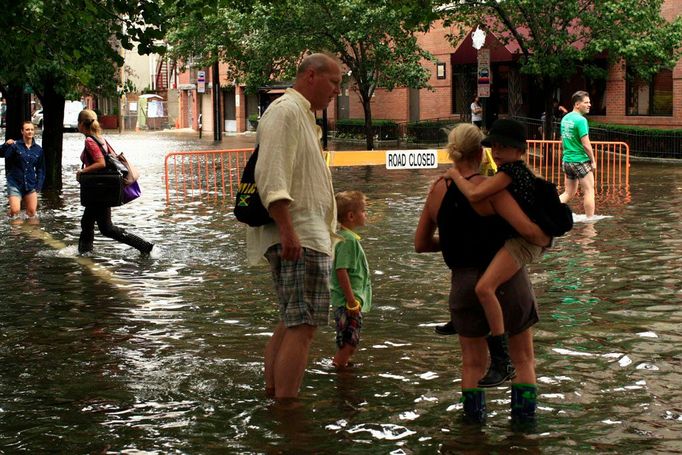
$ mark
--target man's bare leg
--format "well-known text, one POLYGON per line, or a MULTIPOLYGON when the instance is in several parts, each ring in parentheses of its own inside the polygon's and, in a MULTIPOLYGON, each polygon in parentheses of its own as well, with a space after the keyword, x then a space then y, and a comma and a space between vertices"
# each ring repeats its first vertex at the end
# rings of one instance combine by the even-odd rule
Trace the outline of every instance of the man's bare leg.
POLYGON ((589 218, 593 217, 595 213, 595 202, 594 179, 594 173, 590 172, 584 177, 579 181, 583 194, 584 199, 583 202, 586 217, 589 218))
POLYGON ((305 324, 297 326, 286 328, 278 351, 275 357, 274 366, 274 372, 275 398, 296 398, 298 395, 307 363, 309 350, 316 328, 315 326, 305 324))
POLYGON ((271 337, 266 346, 264 360, 265 390, 266 395, 270 397, 275 397, 275 383, 274 364, 278 354, 284 335, 286 328, 281 321, 276 327, 271 337))

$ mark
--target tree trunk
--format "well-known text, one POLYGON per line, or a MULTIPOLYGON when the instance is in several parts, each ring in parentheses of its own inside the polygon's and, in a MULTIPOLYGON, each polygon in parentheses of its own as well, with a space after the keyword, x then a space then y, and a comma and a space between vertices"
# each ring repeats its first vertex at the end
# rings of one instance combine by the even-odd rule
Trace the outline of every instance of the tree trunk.
POLYGON ((374 138, 372 126, 371 100, 369 97, 362 97, 362 102, 365 118, 364 130, 365 130, 367 150, 374 150, 374 138))
POLYGON ((23 85, 19 85, 9 84, 4 92, 7 104, 6 119, 5 141, 8 139, 12 139, 16 140, 22 138, 21 130, 23 121, 30 120, 30 112, 26 112, 24 100, 23 85))
POLYGON ((42 147, 45 154, 46 170, 45 189, 60 190, 62 187, 62 161, 63 139, 63 123, 64 117, 65 97, 55 91, 53 83, 46 83, 44 91, 40 97, 43 107, 43 130, 42 147))
POLYGON ((552 94, 553 85, 548 77, 544 77, 542 80, 542 90, 544 102, 545 116, 544 122, 542 126, 543 130, 543 140, 553 140, 553 120, 554 115, 553 110, 553 99, 552 94))

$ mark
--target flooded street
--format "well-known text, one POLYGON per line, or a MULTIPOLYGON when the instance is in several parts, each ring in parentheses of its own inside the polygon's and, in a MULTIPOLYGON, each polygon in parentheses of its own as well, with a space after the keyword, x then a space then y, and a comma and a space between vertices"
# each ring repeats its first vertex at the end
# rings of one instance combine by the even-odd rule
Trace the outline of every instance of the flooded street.
MULTIPOLYGON (((320 328, 314 342, 298 407, 283 407, 263 397, 263 350, 279 315, 268 268, 248 268, 245 257, 245 228, 234 220, 231 200, 197 198, 166 205, 163 162, 167 151, 231 148, 169 134, 113 134, 106 137, 141 170, 142 198, 113 210, 113 222, 157 244, 149 258, 96 232, 94 253, 86 258, 76 255, 82 209, 75 177, 84 136, 73 133, 65 135, 62 194, 39 199, 40 226, 11 225, 3 208, 0 227, 0 453, 416 453, 682 453, 682 233, 682 165, 632 163, 629 189, 607 189, 597 196, 597 213, 606 217, 595 223, 580 223, 530 270, 542 317, 535 332, 539 392, 538 433, 528 435, 510 432, 508 387, 488 392, 488 422, 480 431, 460 422, 459 387, 460 355, 456 337, 436 336, 432 327, 447 320, 448 272, 440 256, 414 254, 412 239, 429 183, 440 171, 388 171, 382 167, 333 168, 335 190, 359 189, 368 195, 369 223, 361 234, 373 276, 374 306, 366 316, 355 369, 339 374, 330 365, 335 348, 333 327, 320 328)), ((0 164, 3 183, 0 195, 5 207, 4 164, 0 164)), ((254 138, 239 139, 248 147, 254 138)))

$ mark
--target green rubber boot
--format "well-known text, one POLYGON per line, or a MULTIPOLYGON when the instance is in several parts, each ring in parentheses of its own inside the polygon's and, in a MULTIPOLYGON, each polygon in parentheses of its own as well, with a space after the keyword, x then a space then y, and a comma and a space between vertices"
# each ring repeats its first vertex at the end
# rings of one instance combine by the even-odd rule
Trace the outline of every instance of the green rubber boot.
POLYGON ((462 396, 460 402, 463 403, 464 416, 466 421, 479 424, 485 423, 486 416, 485 390, 479 388, 462 389, 462 396))
POLYGON ((511 410, 512 424, 517 428, 521 430, 529 430, 534 427, 536 420, 537 396, 537 386, 534 384, 512 384, 511 393, 511 410))

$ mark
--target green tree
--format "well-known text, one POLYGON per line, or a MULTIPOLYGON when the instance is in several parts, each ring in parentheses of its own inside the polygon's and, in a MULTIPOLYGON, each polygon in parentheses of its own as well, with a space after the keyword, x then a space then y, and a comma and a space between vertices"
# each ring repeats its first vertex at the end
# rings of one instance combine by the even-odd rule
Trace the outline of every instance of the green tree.
POLYGON ((373 149, 371 98, 378 87, 390 90, 399 87, 426 88, 430 73, 423 65, 424 60, 432 59, 431 55, 418 46, 415 33, 427 30, 433 15, 429 1, 361 0, 281 0, 255 2, 248 5, 206 7, 194 16, 175 13, 169 41, 175 55, 207 66, 216 59, 227 62, 235 78, 252 88, 268 84, 276 80, 292 80, 297 63, 305 52, 324 50, 336 54, 349 71, 350 78, 363 106, 367 149, 373 149))
POLYGON ((611 64, 625 62, 638 76, 649 77, 663 68, 672 68, 679 58, 682 44, 682 17, 668 23, 661 15, 662 0, 575 0, 567 1, 545 0, 462 0, 458 2, 441 1, 441 11, 446 23, 458 25, 462 33, 452 38, 457 41, 473 27, 480 26, 493 33, 504 45, 515 41, 521 52, 521 71, 535 78, 541 84, 544 94, 546 118, 545 131, 549 131, 551 123, 551 91, 563 80, 570 78, 579 70, 592 77, 606 77, 606 71, 596 63, 596 56, 606 55, 611 64))
POLYGON ((2 91, 8 95, 8 110, 16 122, 8 126, 7 137, 17 137, 19 124, 28 115, 16 101, 27 84, 32 88, 42 103, 44 115, 43 146, 46 156, 46 188, 60 189, 62 184, 61 162, 63 133, 62 129, 65 100, 68 95, 89 93, 110 94, 116 91, 116 68, 124 63, 117 48, 132 49, 135 41, 141 54, 157 50, 154 41, 163 37, 163 18, 158 2, 151 0, 128 2, 116 0, 16 0, 8 6, 9 12, 0 19, 0 42, 4 43, 0 51, 0 84, 2 91))

